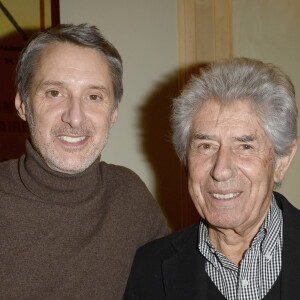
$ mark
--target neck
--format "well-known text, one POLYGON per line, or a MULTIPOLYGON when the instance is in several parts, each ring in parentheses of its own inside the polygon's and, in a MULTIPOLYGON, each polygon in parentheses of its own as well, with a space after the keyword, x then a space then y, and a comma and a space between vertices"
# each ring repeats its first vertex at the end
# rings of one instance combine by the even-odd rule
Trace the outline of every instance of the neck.
POLYGON ((229 229, 219 228, 209 225, 208 230, 209 237, 211 242, 213 246, 235 264, 239 265, 244 256, 244 255, 247 250, 251 245, 254 238, 259 231, 263 223, 268 212, 268 209, 262 219, 250 228, 245 229, 229 229))
POLYGON ((42 158, 33 148, 28 141, 26 145, 27 154, 20 159, 19 170, 22 181, 28 191, 35 195, 38 200, 44 202, 60 204, 64 204, 80 202, 90 198, 94 192, 100 180, 101 180, 99 170, 99 162, 95 161, 91 166, 81 173, 73 174, 68 174, 56 171, 49 168, 42 158))

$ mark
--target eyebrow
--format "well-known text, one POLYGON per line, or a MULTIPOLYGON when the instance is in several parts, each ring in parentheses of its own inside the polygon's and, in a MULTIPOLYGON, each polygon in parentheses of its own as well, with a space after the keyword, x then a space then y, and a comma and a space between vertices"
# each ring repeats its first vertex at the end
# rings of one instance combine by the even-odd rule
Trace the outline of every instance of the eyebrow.
POLYGON ((193 134, 193 139, 207 140, 211 140, 213 139, 212 136, 198 132, 197 132, 193 134))
POLYGON ((254 135, 253 134, 249 135, 244 135, 240 137, 235 137, 235 140, 241 142, 249 142, 254 141, 258 138, 254 135))
MULTIPOLYGON (((234 140, 241 142, 251 142, 257 140, 257 137, 255 135, 251 134, 249 135, 245 135, 238 137, 234 137, 234 140)), ((198 132, 194 134, 193 134, 192 138, 194 139, 205 140, 214 140, 213 136, 207 134, 203 134, 203 133, 198 132)))

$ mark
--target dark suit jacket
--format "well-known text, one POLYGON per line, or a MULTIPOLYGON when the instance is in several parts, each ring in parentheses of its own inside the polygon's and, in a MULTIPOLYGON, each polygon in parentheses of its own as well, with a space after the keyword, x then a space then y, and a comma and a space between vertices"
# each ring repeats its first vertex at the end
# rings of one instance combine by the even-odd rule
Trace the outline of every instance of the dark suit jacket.
MULTIPOLYGON (((124 297, 124 300, 161 300, 165 299, 170 300, 197 300, 218 299, 208 295, 208 277, 205 271, 205 260, 198 250, 198 223, 192 226, 176 233, 149 243, 139 249, 136 254, 124 297)), ((294 207, 281 195, 275 192, 275 197, 277 202, 283 213, 283 252, 281 278, 281 299, 300 299, 300 248, 300 211, 294 207)))

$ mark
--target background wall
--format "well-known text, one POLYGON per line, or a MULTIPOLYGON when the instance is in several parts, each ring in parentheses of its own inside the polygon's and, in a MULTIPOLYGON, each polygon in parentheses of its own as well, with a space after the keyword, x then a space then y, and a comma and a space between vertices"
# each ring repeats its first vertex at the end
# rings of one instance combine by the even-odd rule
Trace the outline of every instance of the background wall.
MULTIPOLYGON (((298 108, 300 111, 300 60, 299 56, 300 46, 300 1, 288 0, 233 0, 233 52, 234 56, 243 56, 256 58, 268 62, 272 63, 280 67, 291 77, 296 89, 296 99, 298 103, 298 108)), ((300 208, 300 192, 298 185, 300 182, 300 150, 299 148, 280 190, 293 204, 300 208)))
POLYGON ((20 157, 25 151, 25 143, 27 128, 26 123, 20 119, 16 112, 14 104, 15 92, 15 85, 14 83, 16 66, 20 52, 25 45, 27 39, 35 32, 45 28, 51 26, 51 0, 46 0, 42 1, 32 0, 22 1, 24 0, 1 0, 0 4, 0 89, 1 93, 0 98, 0 161, 4 161, 10 159, 20 157))
MULTIPOLYGON (((85 22, 98 26, 106 37, 114 44, 121 54, 124 64, 124 86, 125 94, 120 106, 119 120, 113 129, 107 146, 103 153, 102 159, 111 163, 123 165, 132 169, 142 178, 169 218, 171 225, 175 230, 179 229, 182 212, 181 170, 169 138, 169 116, 171 100, 178 92, 178 23, 177 12, 187 14, 185 22, 189 22, 188 8, 195 24, 195 34, 199 34, 212 36, 211 40, 206 40, 206 44, 196 45, 194 51, 200 51, 199 56, 203 55, 201 48, 216 40, 218 32, 214 26, 218 25, 222 19, 232 15, 232 34, 233 40, 232 51, 234 56, 247 56, 273 63, 283 68, 291 77, 296 87, 296 93, 300 88, 300 73, 297 54, 300 48, 300 1, 289 0, 184 0, 177 8, 177 1, 173 0, 60 0, 61 23, 80 23, 85 22), (212 26, 203 26, 195 12, 200 10, 207 16, 204 9, 212 9, 214 22, 207 21, 212 26), (223 6, 229 7, 225 15, 224 9, 218 9, 223 6)), ((288 173, 281 190, 294 204, 300 208, 300 199, 297 187, 300 167, 300 150, 297 155, 288 173)), ((186 33, 186 38, 192 38, 186 33)), ((200 59, 197 63, 205 62, 200 59)))
MULTIPOLYGON (((105 161, 130 167, 140 175, 152 191, 154 191, 154 175, 146 155, 143 152, 141 117, 143 107, 156 89, 173 72, 177 71, 178 54, 177 49, 177 16, 176 1, 172 0, 129 0, 125 1, 119 0, 89 0, 85 1, 77 0, 60 0, 61 23, 89 23, 97 26, 109 41, 113 43, 122 56, 124 65, 124 95, 120 107, 119 120, 112 130, 108 145, 102 154, 105 161)), ((153 116, 153 123, 157 122, 157 116, 153 116)))
POLYGON ((102 159, 107 162, 126 166, 133 170, 141 177, 167 214, 172 215, 171 226, 175 229, 179 229, 180 211, 180 167, 169 137, 169 115, 171 100, 176 94, 178 90, 178 55, 177 32, 177 2, 173 0, 84 0, 60 0, 60 9, 61 23, 87 23, 95 25, 100 29, 107 39, 113 43, 120 53, 123 59, 124 69, 124 96, 120 105, 119 119, 112 131, 107 145, 103 152, 102 159))

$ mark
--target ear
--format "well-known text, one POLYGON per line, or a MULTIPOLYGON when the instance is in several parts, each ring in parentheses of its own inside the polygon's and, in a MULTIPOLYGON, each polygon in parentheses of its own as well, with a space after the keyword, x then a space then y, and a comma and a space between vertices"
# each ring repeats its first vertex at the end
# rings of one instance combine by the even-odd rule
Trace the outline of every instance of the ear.
POLYGON ((114 113, 113 111, 111 122, 111 126, 115 124, 117 122, 118 116, 118 108, 119 107, 115 108, 114 113))
POLYGON ((280 157, 277 158, 276 163, 274 175, 274 181, 277 183, 281 182, 284 178, 285 175, 294 156, 297 150, 297 140, 295 139, 292 143, 290 151, 286 156, 280 157))
POLYGON ((15 102, 15 107, 18 113, 18 114, 22 120, 26 121, 26 111, 25 104, 21 97, 21 96, 18 91, 17 95, 16 93, 15 102))

